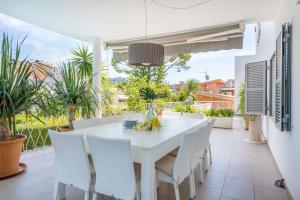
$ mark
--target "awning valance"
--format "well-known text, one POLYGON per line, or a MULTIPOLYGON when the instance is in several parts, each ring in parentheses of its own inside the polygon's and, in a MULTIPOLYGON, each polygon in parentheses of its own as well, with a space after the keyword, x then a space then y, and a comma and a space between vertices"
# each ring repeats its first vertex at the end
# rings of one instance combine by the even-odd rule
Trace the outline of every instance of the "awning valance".
POLYGON ((175 56, 184 53, 195 53, 213 51, 235 49, 239 49, 243 48, 243 43, 244 25, 243 21, 238 23, 215 27, 203 29, 187 31, 186 32, 157 36, 146 38, 148 39, 142 38, 134 39, 123 41, 106 42, 107 47, 113 50, 113 57, 118 61, 123 61, 128 59, 128 45, 133 43, 146 42, 151 42, 161 44, 165 47, 165 56, 175 56))

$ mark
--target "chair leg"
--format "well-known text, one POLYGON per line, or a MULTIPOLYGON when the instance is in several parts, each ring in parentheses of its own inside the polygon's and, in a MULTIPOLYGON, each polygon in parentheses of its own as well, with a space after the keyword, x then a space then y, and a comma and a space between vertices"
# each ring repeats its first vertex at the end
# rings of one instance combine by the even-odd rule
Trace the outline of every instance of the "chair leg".
POLYGON ((59 200, 59 189, 60 183, 59 182, 55 182, 54 185, 54 200, 59 200))
POLYGON ((98 195, 95 191, 93 194, 93 200, 97 200, 98 196, 98 195))
POLYGON ((90 192, 89 191, 85 191, 84 200, 89 200, 90 192))
POLYGON ((54 185, 54 200, 60 200, 65 199, 65 184, 59 183, 60 182, 55 182, 54 185))
POLYGON ((208 164, 209 166, 208 161, 208 151, 206 150, 204 154, 202 162, 203 161, 204 162, 203 167, 205 172, 209 171, 208 170, 208 164))
POLYGON ((140 193, 136 193, 136 200, 141 200, 141 196, 140 193))
POLYGON ((209 145, 209 152, 210 164, 212 164, 212 158, 211 145, 209 145))
POLYGON ((195 195, 196 191, 195 193, 196 189, 195 188, 195 181, 194 174, 192 171, 189 177, 189 183, 190 187, 189 185, 190 189, 190 199, 193 199, 194 198, 196 194, 195 195))
POLYGON ((177 183, 173 183, 174 187, 176 200, 180 200, 179 188, 178 187, 177 183))
POLYGON ((159 180, 156 174, 156 189, 159 190, 159 180))
POLYGON ((199 180, 201 184, 204 182, 203 167, 203 161, 201 157, 200 160, 199 167, 200 165, 199 169, 200 167, 199 176, 199 180))

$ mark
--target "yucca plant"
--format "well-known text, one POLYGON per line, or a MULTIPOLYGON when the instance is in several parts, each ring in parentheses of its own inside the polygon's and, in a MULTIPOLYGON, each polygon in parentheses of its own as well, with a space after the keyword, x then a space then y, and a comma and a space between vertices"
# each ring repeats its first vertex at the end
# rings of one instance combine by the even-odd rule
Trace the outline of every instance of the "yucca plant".
POLYGON ((238 110, 242 117, 243 117, 244 121, 244 126, 245 130, 248 130, 249 128, 249 124, 250 116, 246 114, 245 109, 245 83, 242 83, 240 86, 239 93, 239 97, 238 110))
POLYGON ((91 81, 85 77, 81 76, 79 72, 72 62, 68 61, 60 63, 60 68, 60 77, 56 77, 52 74, 51 76, 55 83, 50 87, 52 91, 54 101, 56 101, 58 106, 62 106, 68 114, 69 128, 73 129, 72 121, 75 120, 75 116, 76 112, 80 112, 82 117, 87 118, 94 116, 99 107, 99 100, 97 96, 97 90, 93 89, 90 83, 91 81))
POLYGON ((31 109, 39 105, 39 91, 43 86, 43 80, 39 80, 36 75, 36 71, 39 71, 43 73, 43 71, 38 64, 34 64, 26 58, 22 59, 20 58, 21 48, 25 38, 20 42, 18 41, 14 43, 13 39, 9 37, 6 33, 3 33, 2 38, 1 50, 0 71, 0 137, 7 139, 17 139, 16 120, 16 115, 24 112, 31 115, 35 117, 31 109))
POLYGON ((70 60, 74 66, 78 69, 78 73, 82 76, 91 78, 93 75, 93 69, 92 65, 93 61, 93 56, 92 52, 89 51, 88 46, 82 45, 78 45, 77 47, 71 50, 72 56, 71 60, 70 60))

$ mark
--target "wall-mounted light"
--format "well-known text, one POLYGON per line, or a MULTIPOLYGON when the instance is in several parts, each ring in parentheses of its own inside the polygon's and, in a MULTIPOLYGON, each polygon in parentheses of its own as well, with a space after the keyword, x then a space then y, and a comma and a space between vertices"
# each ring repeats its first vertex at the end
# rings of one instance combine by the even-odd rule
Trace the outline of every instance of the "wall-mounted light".
POLYGON ((300 5, 300 0, 297 0, 297 3, 295 4, 300 5))

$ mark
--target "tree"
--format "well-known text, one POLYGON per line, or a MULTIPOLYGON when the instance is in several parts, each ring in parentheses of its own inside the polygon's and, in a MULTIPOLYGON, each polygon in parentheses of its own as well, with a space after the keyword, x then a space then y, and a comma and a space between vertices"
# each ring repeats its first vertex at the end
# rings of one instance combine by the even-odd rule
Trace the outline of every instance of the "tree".
POLYGON ((145 108, 145 103, 139 95, 139 91, 141 88, 148 87, 152 88, 157 94, 163 94, 164 98, 155 101, 154 103, 161 106, 158 107, 162 107, 162 101, 170 99, 170 86, 165 83, 165 78, 169 70, 174 69, 178 72, 189 69, 188 62, 192 56, 189 54, 182 54, 178 56, 173 56, 166 59, 164 65, 156 67, 152 67, 130 66, 128 65, 127 61, 123 62, 116 62, 116 60, 112 60, 112 63, 116 71, 120 73, 124 73, 129 75, 128 80, 126 83, 124 91, 126 96, 128 96, 127 105, 129 110, 136 111, 143 111, 145 108))
POLYGON ((196 79, 191 79, 187 80, 187 81, 185 86, 187 94, 190 95, 190 94, 195 95, 199 90, 199 81, 196 79))
POLYGON ((151 81, 155 83, 156 84, 162 84, 164 81, 168 71, 172 69, 174 69, 178 72, 182 71, 183 70, 187 70, 191 67, 188 64, 189 59, 190 61, 191 55, 189 54, 180 54, 182 55, 174 56, 170 57, 165 60, 164 65, 155 67, 149 67, 133 66, 129 66, 127 61, 123 62, 117 62, 116 60, 112 60, 112 64, 117 72, 132 75, 139 78, 146 78, 147 82, 151 81))

